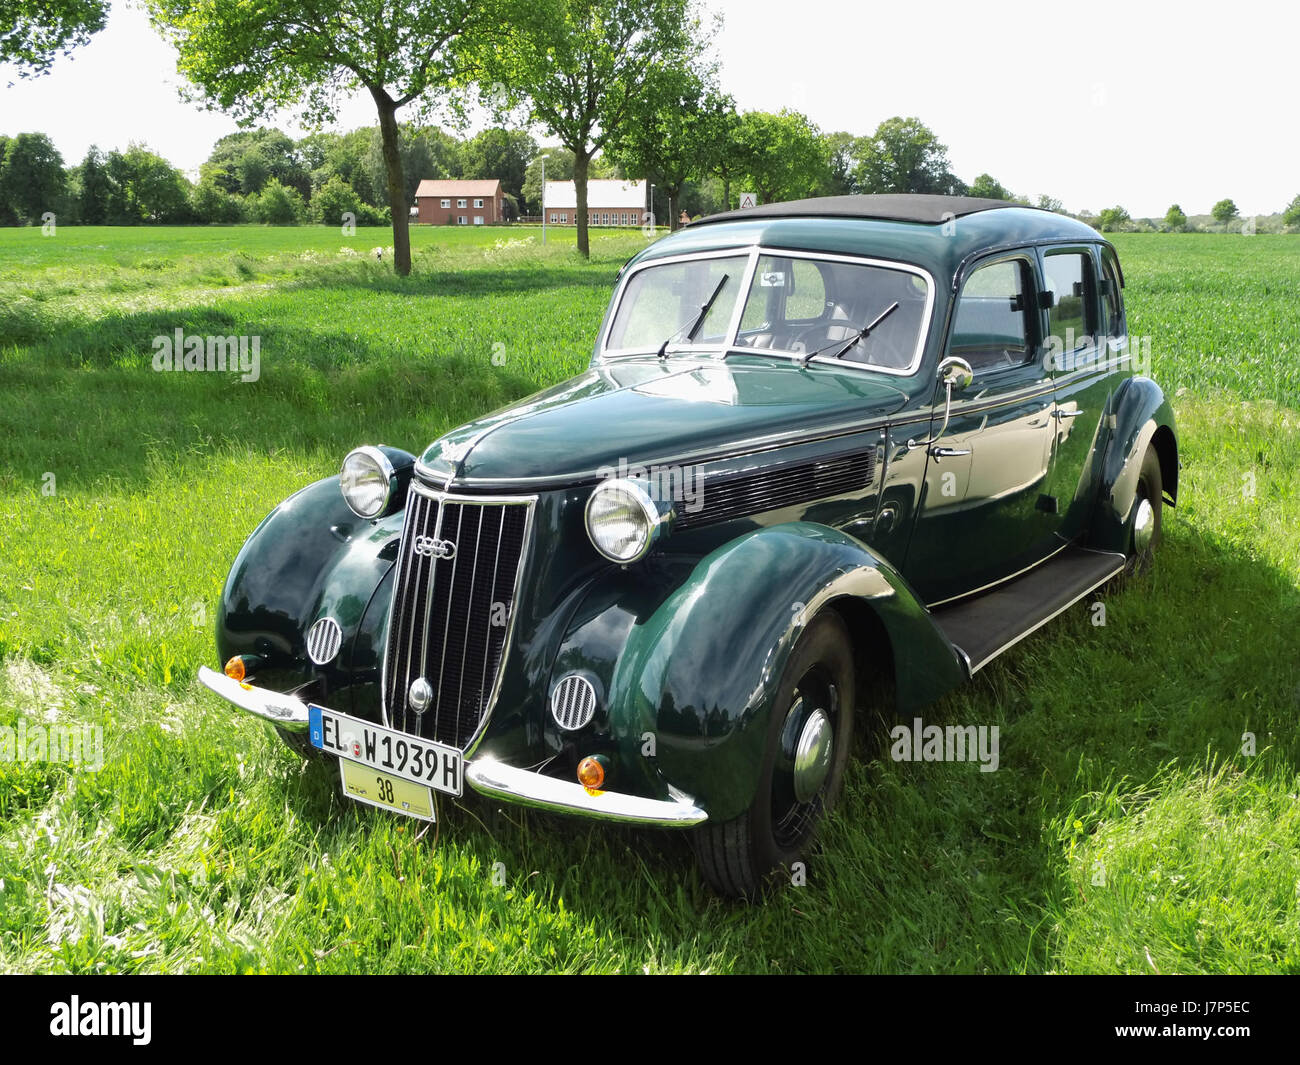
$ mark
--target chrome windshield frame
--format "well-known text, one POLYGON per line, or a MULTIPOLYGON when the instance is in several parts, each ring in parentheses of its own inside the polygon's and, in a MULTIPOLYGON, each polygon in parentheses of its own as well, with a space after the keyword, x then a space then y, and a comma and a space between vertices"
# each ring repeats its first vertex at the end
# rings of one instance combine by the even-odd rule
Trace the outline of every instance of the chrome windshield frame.
POLYGON ((907 367, 888 367, 833 358, 830 353, 815 356, 811 361, 904 378, 912 376, 920 367, 930 332, 937 293, 934 277, 928 270, 914 264, 859 255, 782 248, 759 244, 752 244, 645 260, 626 272, 619 280, 599 339, 597 362, 604 363, 656 354, 657 347, 610 349, 607 345, 631 278, 645 269, 677 263, 722 258, 747 258, 742 280, 742 291, 736 301, 723 343, 674 344, 669 346, 668 353, 721 358, 732 353, 776 358, 803 364, 808 354, 780 349, 739 346, 736 340, 759 260, 764 256, 844 263, 894 270, 920 277, 926 284, 925 307, 912 358, 907 367))

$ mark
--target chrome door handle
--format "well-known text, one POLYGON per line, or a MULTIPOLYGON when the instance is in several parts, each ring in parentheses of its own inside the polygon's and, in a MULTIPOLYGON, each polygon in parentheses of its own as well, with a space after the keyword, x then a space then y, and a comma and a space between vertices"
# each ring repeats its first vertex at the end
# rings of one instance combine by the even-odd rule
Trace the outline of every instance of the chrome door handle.
POLYGON ((929 454, 937 460, 946 457, 966 456, 971 454, 971 449, 957 449, 938 446, 929 448, 929 454))
POLYGON ((1059 419, 1067 419, 1077 417, 1085 413, 1082 409, 1068 410, 1063 410, 1059 408, 1054 411, 1053 416, 1059 419))

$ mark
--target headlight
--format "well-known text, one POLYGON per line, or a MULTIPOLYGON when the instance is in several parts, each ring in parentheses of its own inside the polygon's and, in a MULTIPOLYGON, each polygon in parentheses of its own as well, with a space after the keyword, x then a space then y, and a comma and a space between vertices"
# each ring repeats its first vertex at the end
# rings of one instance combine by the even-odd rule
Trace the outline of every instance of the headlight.
POLYGON ((349 508, 361 518, 372 518, 379 516, 386 509, 396 484, 396 470, 382 450, 372 446, 364 446, 353 450, 345 457, 340 474, 340 485, 342 494, 349 508))
POLYGON ((671 505, 662 506, 651 499, 644 486, 632 479, 614 478, 599 484, 588 501, 585 514, 588 534, 595 548, 606 558, 617 563, 629 563, 644 557, 667 528, 671 514, 671 505))

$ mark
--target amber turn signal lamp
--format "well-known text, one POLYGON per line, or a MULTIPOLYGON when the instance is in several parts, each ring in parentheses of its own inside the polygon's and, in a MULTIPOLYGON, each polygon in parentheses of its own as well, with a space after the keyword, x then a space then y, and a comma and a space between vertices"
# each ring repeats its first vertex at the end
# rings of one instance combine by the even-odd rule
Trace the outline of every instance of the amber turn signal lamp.
POLYGON ((577 778, 579 783, 590 790, 599 790, 605 782, 605 768, 596 756, 583 758, 577 768, 577 778))
POLYGON ((236 655, 231 657, 224 665, 224 672, 226 676, 238 682, 242 682, 246 674, 245 665, 241 656, 236 655))

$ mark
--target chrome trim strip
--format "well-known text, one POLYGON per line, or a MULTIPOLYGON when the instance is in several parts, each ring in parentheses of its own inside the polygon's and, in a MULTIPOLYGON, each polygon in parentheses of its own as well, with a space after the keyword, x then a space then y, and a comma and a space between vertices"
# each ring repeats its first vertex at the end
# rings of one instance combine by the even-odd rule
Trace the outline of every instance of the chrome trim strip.
POLYGON ((690 827, 707 821, 709 815, 686 796, 671 800, 658 800, 612 791, 590 791, 576 782, 565 781, 509 766, 487 757, 465 765, 465 779, 478 793, 529 807, 583 816, 605 821, 666 827, 690 827))
POLYGON ((607 349, 606 344, 623 299, 629 280, 644 269, 682 262, 731 257, 747 254, 750 258, 745 274, 745 286, 733 313, 726 342, 722 345, 702 345, 688 349, 697 353, 715 351, 720 347, 724 355, 733 353, 782 358, 788 361, 802 361, 807 353, 739 346, 735 343, 749 290, 760 257, 766 255, 815 261, 838 262, 893 270, 922 277, 927 287, 925 311, 913 358, 906 368, 892 368, 833 359, 828 355, 819 356, 817 362, 891 376, 907 377, 916 373, 922 361, 931 326, 937 291, 936 281, 929 271, 915 264, 866 256, 780 248, 756 244, 747 246, 739 245, 728 249, 684 254, 643 260, 619 280, 606 322, 598 339, 596 360, 602 363, 654 353, 641 349, 607 349))
POLYGON ((196 678, 207 688, 240 709, 271 724, 291 732, 305 732, 308 727, 308 706, 295 696, 276 692, 236 681, 201 664, 196 678))
POLYGON ((975 596, 1013 580, 1041 566, 1072 545, 1070 541, 1066 541, 1041 559, 1007 576, 996 580, 977 588, 946 599, 926 604, 927 609, 937 608, 975 596))
MULTIPOLYGON (((811 444, 864 433, 878 433, 887 427, 930 421, 933 414, 927 410, 925 415, 892 423, 886 416, 877 421, 844 423, 815 436, 807 436, 808 429, 789 430, 740 443, 733 449, 716 451, 702 450, 676 453, 638 460, 638 465, 648 466, 687 462, 698 464, 757 454, 778 449, 789 444, 811 444)), ((585 481, 598 482, 604 479, 597 469, 562 474, 512 478, 467 477, 456 481, 457 488, 488 487, 499 485, 526 485, 540 489, 547 486, 572 487, 585 481)), ((442 477, 417 462, 416 471, 419 476, 442 477)), ((439 491, 426 484, 421 486, 431 491, 439 491)), ((482 499, 487 497, 469 496, 468 499, 482 499)))
POLYGON ((971 663, 971 675, 984 667, 1010 648, 1038 630, 1090 594, 1097 588, 1111 580, 1123 569, 1126 559, 1122 554, 1107 552, 1095 552, 1096 554, 1111 555, 1116 562, 1115 566, 1100 579, 1091 584, 1078 595, 1053 612, 1022 632, 977 663, 971 663))

